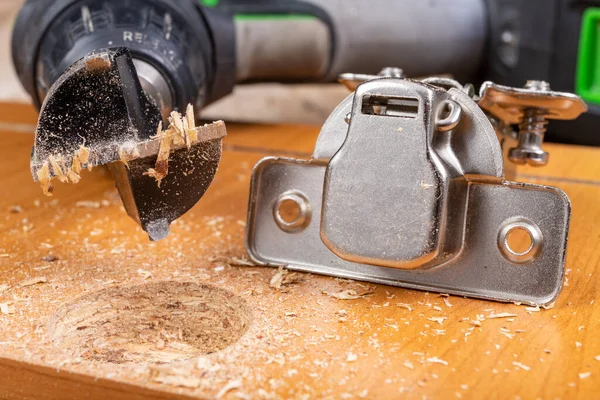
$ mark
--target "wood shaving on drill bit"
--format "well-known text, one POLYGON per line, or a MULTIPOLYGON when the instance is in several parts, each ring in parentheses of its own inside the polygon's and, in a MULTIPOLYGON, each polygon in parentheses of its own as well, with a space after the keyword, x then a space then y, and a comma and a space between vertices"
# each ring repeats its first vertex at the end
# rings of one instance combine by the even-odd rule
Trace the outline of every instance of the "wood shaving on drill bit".
POLYGON ((68 182, 68 178, 67 177, 63 171, 64 162, 60 156, 58 159, 55 156, 51 155, 48 159, 52 168, 52 171, 59 181, 64 183, 68 182))
POLYGON ((37 172, 37 177, 40 184, 42 188, 43 194, 47 196, 51 196, 54 188, 51 183, 51 178, 49 164, 47 160, 37 172))
POLYGON ((186 134, 187 133, 186 137, 188 138, 191 143, 193 143, 197 141, 197 132, 195 128, 195 118, 193 106, 190 104, 188 104, 186 111, 187 130, 186 134))
MULTIPOLYGON (((129 147, 121 146, 118 151, 119 155, 120 161, 124 163, 127 168, 129 168, 129 162, 140 157, 139 150, 135 147, 129 147)), ((162 120, 159 124, 158 132, 162 131, 162 120)))
POLYGON ((185 118, 175 110, 170 114, 169 121, 169 127, 165 130, 162 129, 162 123, 160 121, 155 138, 161 138, 161 141, 156 161, 155 168, 151 168, 143 174, 154 178, 157 182, 159 188, 162 181, 168 174, 168 161, 172 145, 178 146, 185 143, 189 149, 197 139, 196 129, 193 112, 193 108, 189 104, 187 110, 188 113, 191 109, 192 115, 188 117, 187 112, 185 118), (188 133, 194 130, 193 143, 188 133))
POLYGON ((51 183, 53 177, 52 173, 61 182, 66 183, 70 182, 74 184, 78 183, 81 179, 80 173, 82 169, 82 165, 87 164, 87 168, 91 171, 93 166, 89 163, 90 151, 83 143, 73 155, 70 169, 67 165, 64 157, 51 155, 36 172, 37 179, 40 183, 44 195, 51 196, 54 188, 51 183))
POLYGON ((275 274, 271 279, 269 285, 271 287, 278 290, 282 290, 282 286, 287 286, 292 284, 300 282, 303 280, 303 276, 297 273, 291 273, 287 270, 280 266, 278 270, 275 274))
POLYGON ((171 127, 165 131, 162 130, 162 122, 160 122, 158 128, 157 138, 160 137, 161 141, 155 165, 155 168, 150 168, 144 175, 154 178, 157 182, 158 187, 160 187, 162 180, 168 175, 168 161, 171 149, 171 145, 174 136, 171 127))

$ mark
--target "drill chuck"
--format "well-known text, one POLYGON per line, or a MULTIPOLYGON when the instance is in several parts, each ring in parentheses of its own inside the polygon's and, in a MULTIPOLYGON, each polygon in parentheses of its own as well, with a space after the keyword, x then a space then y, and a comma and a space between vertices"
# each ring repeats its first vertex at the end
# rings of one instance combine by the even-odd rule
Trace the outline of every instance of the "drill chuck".
POLYGON ((163 116, 173 110, 185 110, 187 104, 194 104, 197 109, 232 90, 233 81, 221 77, 234 74, 234 42, 229 39, 233 34, 233 23, 230 19, 205 16, 213 11, 201 7, 197 1, 139 0, 109 1, 101 0, 27 0, 15 24, 12 47, 13 59, 21 81, 39 108, 53 83, 75 62, 95 50, 105 48, 127 47, 134 61, 142 87, 162 111, 163 116))

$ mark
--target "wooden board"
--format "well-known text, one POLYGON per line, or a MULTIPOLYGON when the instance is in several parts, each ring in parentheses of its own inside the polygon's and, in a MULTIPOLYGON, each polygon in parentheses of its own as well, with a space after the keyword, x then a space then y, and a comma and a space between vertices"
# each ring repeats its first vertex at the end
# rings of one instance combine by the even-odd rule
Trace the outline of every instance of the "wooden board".
POLYGON ((319 130, 309 126, 259 126, 229 125, 223 160, 214 183, 198 205, 173 225, 169 238, 153 244, 124 212, 109 174, 101 168, 85 174, 78 186, 57 185, 54 198, 45 198, 29 176, 28 165, 33 136, 25 133, 35 122, 32 110, 4 104, 0 109, 0 165, 3 193, 0 199, 0 365, 0 398, 52 399, 67 398, 109 399, 132 398, 399 398, 598 398, 600 394, 600 285, 596 272, 600 267, 600 166, 600 149, 550 145, 551 165, 544 169, 521 169, 519 173, 527 180, 559 186, 569 194, 573 207, 565 287, 553 309, 537 311, 521 306, 466 299, 305 274, 293 275, 301 280, 277 290, 269 285, 278 270, 241 265, 245 259, 243 242, 250 169, 262 156, 275 154, 309 156, 319 130), (234 342, 222 350, 202 355, 192 344, 199 336, 218 346, 234 342), (368 294, 356 300, 340 300, 330 295, 349 289, 368 294), (489 318, 505 312, 514 317, 489 318))

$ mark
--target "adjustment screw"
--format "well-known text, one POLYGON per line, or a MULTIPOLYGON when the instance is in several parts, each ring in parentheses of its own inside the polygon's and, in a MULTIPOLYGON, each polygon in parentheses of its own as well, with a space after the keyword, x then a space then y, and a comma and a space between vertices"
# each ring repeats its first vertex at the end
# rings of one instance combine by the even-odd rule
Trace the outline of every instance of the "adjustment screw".
MULTIPOLYGON (((528 164, 534 166, 545 166, 548 162, 549 154, 542 149, 545 134, 548 122, 546 116, 549 113, 547 109, 535 107, 528 107, 523 110, 523 115, 519 123, 518 142, 517 147, 509 149, 508 157, 510 161, 519 164, 528 164)), ((550 87, 549 83, 544 81, 531 80, 526 83, 525 88, 537 92, 545 92, 550 91, 550 87)))

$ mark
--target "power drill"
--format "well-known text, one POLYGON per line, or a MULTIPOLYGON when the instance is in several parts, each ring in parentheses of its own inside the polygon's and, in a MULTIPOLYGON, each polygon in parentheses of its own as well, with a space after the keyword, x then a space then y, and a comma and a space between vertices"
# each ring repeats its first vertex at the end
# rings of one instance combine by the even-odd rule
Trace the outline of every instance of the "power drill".
MULTIPOLYGON (((460 80, 482 81, 487 77, 516 87, 514 79, 549 79, 556 75, 550 67, 543 69, 539 57, 571 48, 578 37, 563 40, 552 48, 560 23, 544 25, 543 38, 527 33, 527 27, 542 11, 569 11, 570 21, 580 22, 589 2, 558 0, 470 0, 436 1, 408 0, 393 2, 385 0, 73 0, 27 0, 15 24, 13 38, 13 60, 20 79, 36 106, 41 109, 32 161, 32 173, 36 179, 50 156, 54 157, 47 168, 51 176, 61 171, 60 157, 86 148, 91 151, 87 166, 109 164, 127 211, 156 240, 168 235, 168 225, 197 202, 210 183, 219 161, 218 134, 201 145, 204 152, 213 155, 201 165, 202 174, 187 174, 183 156, 171 155, 168 177, 158 189, 145 174, 156 158, 156 153, 148 152, 158 124, 168 119, 172 111, 184 111, 190 103, 196 117, 206 105, 230 93, 235 84, 250 82, 327 82, 348 71, 373 75, 386 66, 400 66, 408 77, 448 73, 460 80), (123 156, 124 144, 144 143, 143 155, 129 161, 127 168, 117 167, 123 156), (543 39, 546 46, 541 53, 535 43, 543 39), (537 58, 538 71, 527 68, 537 58), (182 185, 195 190, 181 190, 182 185)), ((574 82, 563 78, 557 90, 573 91, 574 82)), ((574 69, 573 53, 569 52, 561 61, 574 69)), ((555 138, 570 140, 564 132, 557 132, 555 138)), ((130 156, 139 149, 128 147, 130 156)), ((69 155, 63 163, 73 163, 69 155)))

